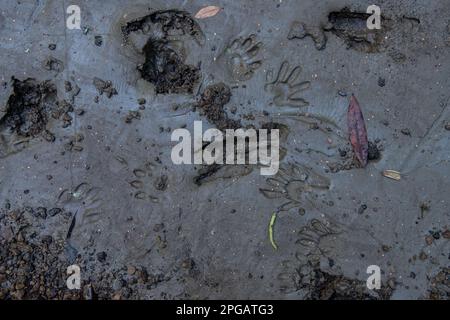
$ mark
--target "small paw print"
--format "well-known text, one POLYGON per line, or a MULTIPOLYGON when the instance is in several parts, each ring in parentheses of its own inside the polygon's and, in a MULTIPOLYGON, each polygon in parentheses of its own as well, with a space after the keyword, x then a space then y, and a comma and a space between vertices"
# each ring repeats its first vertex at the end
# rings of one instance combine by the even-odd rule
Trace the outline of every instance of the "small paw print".
POLYGON ((262 61, 257 58, 258 55, 262 46, 262 42, 256 42, 256 35, 251 35, 245 39, 241 38, 235 39, 225 51, 227 61, 226 61, 228 69, 229 69, 234 80, 239 81, 245 81, 251 79, 255 71, 262 65, 262 61))
POLYGON ((289 63, 285 61, 282 64, 275 78, 271 69, 267 74, 267 79, 265 87, 265 91, 273 94, 273 102, 276 106, 281 107, 289 106, 290 107, 305 107, 309 105, 309 102, 302 98, 301 93, 310 88, 310 81, 300 81, 299 77, 302 70, 300 66, 296 66, 290 69, 289 63))

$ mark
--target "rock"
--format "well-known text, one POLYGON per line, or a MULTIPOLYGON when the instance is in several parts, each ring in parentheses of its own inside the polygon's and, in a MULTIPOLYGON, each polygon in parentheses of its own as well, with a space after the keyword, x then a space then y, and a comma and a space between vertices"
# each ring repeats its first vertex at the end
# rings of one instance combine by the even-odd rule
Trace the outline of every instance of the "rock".
POLYGON ((104 262, 106 261, 107 256, 106 252, 102 251, 103 252, 98 252, 97 255, 97 259, 98 261, 103 263, 104 262))
POLYGON ((47 212, 46 208, 42 207, 39 207, 34 210, 33 209, 33 213, 35 217, 39 217, 43 219, 46 219, 47 217, 47 212))
POLYGON ((450 131, 450 122, 447 122, 445 125, 445 130, 450 131))
POLYGON ((53 242, 53 240, 52 236, 48 235, 44 236, 42 238, 42 243, 49 245, 53 242))
POLYGON ((102 46, 103 42, 103 37, 100 35, 96 35, 94 41, 95 45, 99 47, 102 46))
POLYGON ((411 133, 409 129, 407 128, 403 128, 402 130, 401 128, 401 133, 407 136, 411 136, 411 133))
POLYGON ((360 206, 358 210, 358 214, 363 214, 366 209, 367 209, 367 205, 364 204, 360 206))
POLYGON ((136 271, 136 268, 134 266, 130 265, 127 267, 127 273, 130 275, 134 275, 136 271))

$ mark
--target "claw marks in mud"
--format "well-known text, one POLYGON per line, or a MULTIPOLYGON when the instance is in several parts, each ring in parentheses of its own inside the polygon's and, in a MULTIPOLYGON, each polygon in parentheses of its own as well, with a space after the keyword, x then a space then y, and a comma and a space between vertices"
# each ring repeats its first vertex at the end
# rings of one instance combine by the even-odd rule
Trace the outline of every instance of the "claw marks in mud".
POLYGON ((95 223, 101 219, 104 213, 103 210, 104 200, 102 197, 102 192, 100 188, 92 186, 91 184, 84 182, 72 189, 65 189, 58 195, 58 203, 67 211, 73 212, 77 214, 77 222, 81 217, 81 224, 88 223, 86 224, 95 223))
POLYGON ((299 80, 302 69, 300 66, 295 66, 291 68, 288 62, 284 61, 281 65, 276 75, 273 74, 273 70, 268 70, 266 82, 264 89, 273 95, 273 103, 279 107, 305 107, 309 105, 309 102, 302 97, 302 92, 310 88, 311 82, 299 80))
POLYGON ((294 208, 300 211, 298 212, 304 215, 305 211, 304 206, 309 204, 312 208, 316 208, 314 201, 324 192, 329 191, 331 183, 329 179, 315 172, 313 169, 298 163, 290 163, 279 168, 279 172, 275 178, 268 178, 266 182, 270 188, 261 188, 260 191, 263 195, 265 197, 269 199, 281 199, 285 201, 278 209, 280 211, 287 211, 294 208))
POLYGON ((255 71, 262 66, 262 61, 258 57, 258 56, 263 45, 262 42, 256 42, 256 35, 253 34, 246 38, 240 37, 232 41, 230 45, 226 49, 224 53, 227 67, 234 81, 246 81, 252 78, 255 71))
POLYGON ((324 238, 337 235, 341 232, 334 226, 327 222, 325 223, 317 219, 313 219, 298 232, 298 239, 295 244, 299 244, 302 248, 303 255, 307 257, 311 261, 315 261, 319 262, 321 257, 327 257, 328 251, 321 246, 321 242, 324 238))
POLYGON ((199 45, 203 45, 205 41, 205 37, 200 27, 197 23, 187 12, 176 10, 166 10, 164 11, 157 11, 151 14, 130 22, 122 27, 122 32, 127 39, 131 33, 139 32, 148 37, 146 43, 142 49, 145 60, 143 65, 137 66, 143 79, 151 83, 155 86, 156 93, 160 94, 185 93, 192 94, 196 85, 200 79, 200 68, 185 64, 185 56, 178 46, 180 37, 185 36, 191 36, 199 45))

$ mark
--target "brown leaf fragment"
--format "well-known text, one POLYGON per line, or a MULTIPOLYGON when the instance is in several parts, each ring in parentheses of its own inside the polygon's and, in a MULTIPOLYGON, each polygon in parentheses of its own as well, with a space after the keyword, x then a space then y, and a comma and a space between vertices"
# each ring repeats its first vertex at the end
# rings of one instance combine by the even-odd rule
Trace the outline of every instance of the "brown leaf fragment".
POLYGON ((217 6, 207 6, 199 10, 195 16, 196 19, 202 19, 212 17, 214 16, 221 11, 221 8, 217 6))
POLYGON ((355 155, 363 168, 367 165, 368 157, 368 143, 367 132, 363 115, 359 104, 355 96, 352 95, 349 106, 347 116, 348 129, 349 133, 349 138, 355 155))

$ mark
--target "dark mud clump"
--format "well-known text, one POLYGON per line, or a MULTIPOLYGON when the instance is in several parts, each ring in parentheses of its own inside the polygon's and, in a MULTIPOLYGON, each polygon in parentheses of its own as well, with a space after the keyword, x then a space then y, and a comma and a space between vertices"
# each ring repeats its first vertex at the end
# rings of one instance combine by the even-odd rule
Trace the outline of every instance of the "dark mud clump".
POLYGON ((194 19, 187 12, 178 10, 165 10, 161 11, 156 11, 151 14, 130 22, 122 27, 122 31, 126 38, 131 32, 141 31, 145 34, 151 34, 155 35, 159 34, 162 38, 166 38, 172 36, 188 35, 192 37, 201 45, 204 41, 204 35, 200 27, 194 19))
POLYGON ((367 28, 367 21, 370 16, 370 14, 358 12, 351 12, 347 7, 339 11, 329 13, 328 19, 329 23, 324 30, 329 31, 345 41, 348 47, 366 53, 373 53, 382 51, 383 47, 384 34, 385 24, 383 23, 385 19, 382 16, 381 20, 384 27, 380 30, 371 30, 367 28))
POLYGON ((376 143, 368 141, 368 160, 371 161, 376 161, 381 159, 381 149, 383 149, 376 144, 376 143))
POLYGON ((44 69, 48 70, 49 71, 54 71, 57 73, 59 73, 63 71, 64 69, 64 63, 60 60, 50 56, 44 62, 44 66, 43 64, 44 69))
POLYGON ((105 81, 99 78, 95 77, 93 80, 93 83, 100 95, 106 94, 105 95, 109 98, 111 98, 113 96, 118 94, 117 90, 114 88, 111 81, 105 81))
POLYGON ((145 59, 145 63, 137 68, 141 74, 142 78, 154 85, 157 94, 181 94, 185 93, 192 94, 194 89, 200 78, 200 71, 197 67, 185 64, 185 56, 179 52, 182 51, 174 45, 174 39, 186 35, 192 37, 201 46, 204 42, 204 35, 200 27, 197 23, 187 12, 176 10, 166 10, 154 12, 137 20, 129 22, 121 28, 126 40, 130 34, 134 32, 141 32, 149 37, 145 45, 142 49, 145 59))
POLYGON ((225 105, 228 104, 231 98, 231 91, 229 87, 223 83, 217 83, 219 84, 214 84, 207 87, 202 94, 197 106, 200 110, 200 113, 206 117, 208 121, 215 125, 219 130, 232 129, 237 129, 242 127, 240 121, 230 119, 224 109, 225 105))
POLYGON ((32 79, 27 79, 22 81, 13 78, 13 93, 8 99, 5 116, 0 120, 0 128, 8 127, 18 135, 24 137, 32 137, 41 133, 45 128, 48 121, 48 115, 55 107, 57 100, 57 94, 56 87, 48 81, 39 83, 32 79))
POLYGON ((169 46, 169 41, 162 39, 161 40, 150 38, 143 49, 145 57, 145 63, 138 68, 141 74, 142 78, 153 84, 155 87, 156 93, 160 94, 179 93, 187 93, 192 94, 195 86, 200 78, 200 71, 198 68, 185 64, 181 56, 173 49, 169 46))

